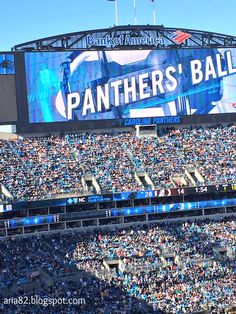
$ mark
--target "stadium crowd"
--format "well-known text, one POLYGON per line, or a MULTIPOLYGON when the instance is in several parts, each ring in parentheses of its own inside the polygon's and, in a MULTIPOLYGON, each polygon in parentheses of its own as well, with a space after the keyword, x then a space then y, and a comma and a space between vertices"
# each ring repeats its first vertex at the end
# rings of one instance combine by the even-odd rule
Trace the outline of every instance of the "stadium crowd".
POLYGON ((149 174, 155 188, 170 188, 180 184, 193 185, 194 183, 185 172, 188 167, 196 169, 199 175, 194 184, 205 184, 236 183, 236 126, 230 126, 226 127, 220 126, 215 128, 174 129, 168 130, 157 137, 137 137, 134 133, 128 132, 113 134, 93 134, 89 133, 79 134, 71 134, 12 140, 0 140, 0 180, 15 198, 21 200, 32 200, 70 193, 81 193, 85 187, 81 178, 90 175, 95 177, 102 190, 112 192, 144 189, 143 185, 135 176, 136 171, 144 171, 149 174), (183 180, 179 183, 172 179, 180 176, 183 180))
POLYGON ((66 140, 58 136, 48 136, 50 137, 32 138, 28 138, 10 141, 6 141, 0 140, 0 156, 1 160, 0 171, 0 181, 6 186, 16 199, 38 199, 55 195, 77 192, 77 193, 83 190, 81 181, 82 171, 75 159, 66 140))
MULTIPOLYGON (((223 313, 224 309, 236 303, 236 268, 235 259, 236 237, 236 226, 234 216, 215 220, 211 220, 176 222, 165 222, 134 226, 125 228, 101 229, 79 231, 75 230, 64 233, 59 233, 6 239, 0 242, 1 297, 12 297, 38 295, 44 298, 57 297, 72 298, 85 298, 85 304, 67 306, 67 313, 77 313, 81 313, 191 313, 197 310, 209 309, 211 313, 223 313), (40 276, 37 287, 26 288, 23 278, 29 278, 31 273, 39 270, 40 276), (224 256, 217 254, 219 248, 226 249, 224 256), (110 263, 116 261, 115 268, 109 268, 110 263), (230 248, 232 255, 225 254, 230 248)), ((6 305, 2 304, 1 313, 41 313, 42 308, 35 306, 20 306, 6 305)), ((61 304, 54 307, 47 306, 47 313, 64 313, 65 307, 61 304)))

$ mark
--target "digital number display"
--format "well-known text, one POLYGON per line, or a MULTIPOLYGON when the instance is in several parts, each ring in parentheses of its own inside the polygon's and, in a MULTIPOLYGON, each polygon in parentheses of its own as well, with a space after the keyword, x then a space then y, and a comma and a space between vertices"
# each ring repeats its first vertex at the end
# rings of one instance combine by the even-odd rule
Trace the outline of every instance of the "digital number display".
POLYGON ((231 185, 231 189, 234 191, 236 191, 236 184, 232 184, 234 185, 231 185))

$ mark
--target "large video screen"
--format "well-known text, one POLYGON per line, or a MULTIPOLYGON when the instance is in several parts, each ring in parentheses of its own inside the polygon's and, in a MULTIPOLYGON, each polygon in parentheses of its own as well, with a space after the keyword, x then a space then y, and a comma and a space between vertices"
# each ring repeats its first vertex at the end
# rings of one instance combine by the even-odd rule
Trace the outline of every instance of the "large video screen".
POLYGON ((30 123, 103 120, 116 119, 158 117, 169 117, 229 113, 236 113, 236 49, 225 49, 180 49, 146 50, 132 50, 55 52, 33 52, 25 53, 26 80, 27 86, 28 112, 30 123))

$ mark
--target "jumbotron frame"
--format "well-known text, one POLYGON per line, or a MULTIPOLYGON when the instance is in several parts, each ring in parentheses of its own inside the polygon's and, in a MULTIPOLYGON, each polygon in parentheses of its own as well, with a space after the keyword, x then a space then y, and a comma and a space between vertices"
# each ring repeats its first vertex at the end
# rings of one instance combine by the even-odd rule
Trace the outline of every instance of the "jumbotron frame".
MULTIPOLYGON (((70 50, 94 50, 99 48, 95 45, 88 46, 87 41, 87 36, 90 35, 98 39, 108 36, 113 38, 121 35, 133 37, 159 37, 164 40, 156 45, 140 46, 140 49, 184 48, 200 48, 227 47, 232 48, 236 47, 236 37, 229 35, 204 31, 188 29, 164 27, 163 25, 153 26, 155 25, 128 25, 126 26, 116 26, 108 28, 92 30, 70 33, 48 37, 16 45, 12 49, 12 51, 47 51, 70 50), (173 33, 180 31, 191 35, 191 37, 179 44, 173 38, 173 33)), ((134 49, 134 47, 126 46, 120 46, 116 49, 134 49)), ((108 48, 99 46, 100 50, 108 48)))

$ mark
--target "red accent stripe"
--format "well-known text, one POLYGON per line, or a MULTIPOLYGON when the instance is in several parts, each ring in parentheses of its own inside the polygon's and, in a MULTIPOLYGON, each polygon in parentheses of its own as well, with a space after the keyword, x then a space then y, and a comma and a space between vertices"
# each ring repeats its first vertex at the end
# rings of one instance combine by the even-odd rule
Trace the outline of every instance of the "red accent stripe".
POLYGON ((178 35, 186 34, 184 32, 180 31, 178 31, 174 32, 178 35))
POLYGON ((191 35, 186 33, 182 33, 182 34, 175 38, 174 40, 179 44, 183 43, 185 40, 191 37, 191 35))

